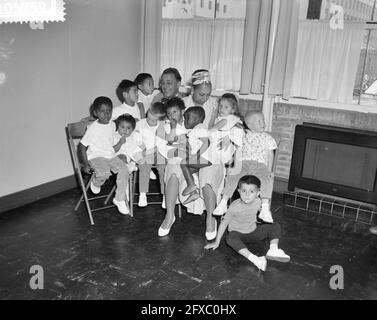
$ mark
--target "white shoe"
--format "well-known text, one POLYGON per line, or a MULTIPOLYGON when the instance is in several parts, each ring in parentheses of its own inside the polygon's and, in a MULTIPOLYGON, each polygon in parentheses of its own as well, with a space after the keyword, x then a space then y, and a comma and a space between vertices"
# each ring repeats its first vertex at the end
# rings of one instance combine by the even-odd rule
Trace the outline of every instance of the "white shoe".
POLYGON ((274 249, 269 249, 266 255, 266 257, 267 259, 281 262, 285 263, 290 261, 290 256, 288 256, 282 249, 278 249, 272 250, 274 249))
POLYGON ((157 178, 153 171, 151 171, 150 174, 150 179, 152 180, 156 180, 157 178))
POLYGON ((205 235, 207 240, 210 241, 214 240, 216 238, 217 234, 217 222, 215 219, 215 230, 212 232, 206 232, 205 235))
POLYGON ((259 218, 265 222, 269 223, 273 223, 272 215, 270 209, 269 204, 267 203, 262 203, 262 208, 259 214, 259 218))
POLYGON ((163 195, 163 200, 161 206, 163 209, 166 209, 166 206, 165 195, 163 195))
POLYGON ((97 187, 92 183, 94 182, 91 182, 90 187, 91 190, 93 194, 99 194, 101 190, 101 187, 97 187))
POLYGON ((227 209, 227 201, 223 200, 221 200, 219 204, 214 210, 212 214, 215 216, 220 216, 226 213, 227 209))
POLYGON ((146 207, 148 205, 146 193, 140 193, 139 197, 138 206, 141 207, 146 207))
POLYGON ((129 213, 129 209, 126 204, 125 201, 117 201, 114 197, 113 202, 113 204, 117 206, 119 212, 124 215, 128 215, 129 213))
POLYGON ((261 256, 263 257, 259 257, 258 256, 257 261, 252 262, 254 263, 254 264, 259 270, 264 271, 266 270, 267 265, 267 261, 265 256, 261 256))
POLYGON ((165 228, 160 227, 158 231, 158 236, 161 237, 168 235, 170 232, 170 230, 175 221, 175 217, 174 215, 173 221, 169 228, 167 229, 163 229, 165 228))

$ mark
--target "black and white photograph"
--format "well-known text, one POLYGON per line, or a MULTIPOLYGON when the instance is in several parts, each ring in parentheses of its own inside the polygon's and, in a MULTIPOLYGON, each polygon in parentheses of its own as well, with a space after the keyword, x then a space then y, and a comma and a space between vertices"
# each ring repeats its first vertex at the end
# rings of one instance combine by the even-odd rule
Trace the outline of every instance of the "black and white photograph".
POLYGON ((251 316, 247 300, 377 300, 377 0, 0 0, 0 300, 123 300, 123 310, 133 319, 189 318, 222 316, 237 319, 244 314, 251 316))

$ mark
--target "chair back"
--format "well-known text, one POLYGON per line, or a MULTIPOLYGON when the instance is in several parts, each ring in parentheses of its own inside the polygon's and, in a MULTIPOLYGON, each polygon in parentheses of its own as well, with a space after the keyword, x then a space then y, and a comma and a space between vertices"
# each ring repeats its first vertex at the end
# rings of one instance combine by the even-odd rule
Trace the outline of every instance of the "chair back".
POLYGON ((69 146, 74 166, 76 171, 80 172, 80 167, 81 159, 79 159, 77 151, 77 144, 75 144, 75 140, 76 142, 78 141, 82 138, 85 133, 86 129, 86 125, 84 123, 80 122, 75 122, 77 123, 71 123, 67 124, 66 129, 66 133, 69 146))

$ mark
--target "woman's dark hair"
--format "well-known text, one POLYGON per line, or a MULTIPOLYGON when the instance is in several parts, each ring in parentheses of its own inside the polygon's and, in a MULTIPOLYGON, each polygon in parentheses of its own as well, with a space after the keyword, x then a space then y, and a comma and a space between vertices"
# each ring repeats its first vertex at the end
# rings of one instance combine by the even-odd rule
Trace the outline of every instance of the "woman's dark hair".
POLYGON ((170 67, 170 68, 165 69, 162 74, 161 77, 161 79, 163 75, 170 74, 174 75, 175 78, 178 82, 182 80, 182 78, 178 70, 175 68, 170 67))

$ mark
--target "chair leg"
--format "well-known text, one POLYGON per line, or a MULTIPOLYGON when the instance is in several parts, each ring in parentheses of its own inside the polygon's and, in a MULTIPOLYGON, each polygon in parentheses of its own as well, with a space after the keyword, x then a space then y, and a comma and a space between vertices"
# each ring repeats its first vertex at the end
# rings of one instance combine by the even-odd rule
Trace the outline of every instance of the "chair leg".
MULTIPOLYGON (((83 200, 84 196, 84 192, 83 192, 80 197, 74 209, 74 211, 77 211, 80 205, 83 200)), ((85 195, 88 190, 90 186, 90 184, 94 178, 94 175, 92 175, 89 180, 86 186, 85 187, 85 195)), ((79 179, 80 181, 80 177, 83 183, 83 181, 82 176, 80 174, 79 179)))
POLYGON ((134 177, 134 173, 133 171, 130 175, 129 182, 129 204, 130 216, 133 217, 133 198, 134 196, 133 191, 134 187, 133 185, 134 177))
POLYGON ((111 191, 106 198, 104 202, 105 205, 107 205, 111 197, 114 193, 116 189, 116 183, 111 190, 111 191))
POLYGON ((182 216, 181 207, 181 203, 179 203, 178 206, 178 213, 180 219, 182 216))
POLYGON ((84 198, 84 199, 86 206, 91 225, 94 225, 94 223, 91 210, 90 208, 89 201, 87 195, 87 191, 91 182, 94 177, 93 174, 91 177, 86 187, 85 185, 82 177, 80 173, 79 175, 79 179, 82 190, 82 196, 80 199, 84 198))

